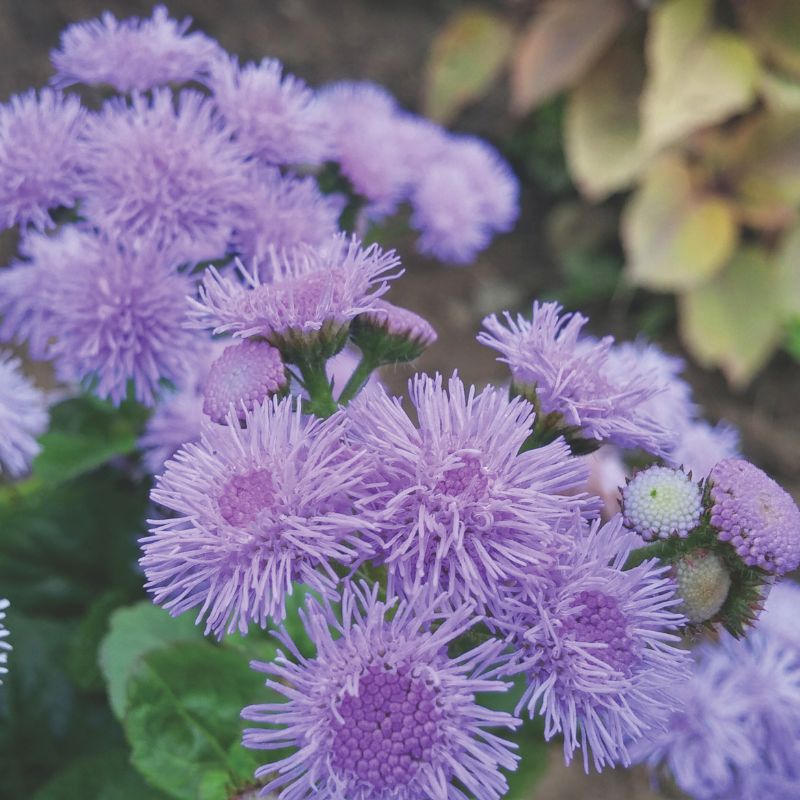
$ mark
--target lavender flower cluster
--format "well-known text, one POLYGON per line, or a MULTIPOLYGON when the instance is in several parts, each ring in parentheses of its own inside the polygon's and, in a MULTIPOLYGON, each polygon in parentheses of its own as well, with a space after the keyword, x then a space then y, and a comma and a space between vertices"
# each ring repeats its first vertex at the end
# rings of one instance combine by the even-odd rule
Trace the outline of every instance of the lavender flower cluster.
MULTIPOLYGON (((745 778, 750 757, 796 725, 795 662, 757 637, 692 657, 680 638, 688 625, 714 625, 721 610, 740 621, 757 616, 767 583, 800 564, 799 511, 786 493, 753 466, 736 459, 734 437, 701 421, 678 361, 645 344, 624 345, 583 335, 586 319, 552 303, 534 304, 531 317, 488 317, 478 341, 498 351, 511 370, 511 387, 467 387, 458 376, 413 375, 406 400, 390 396, 374 375, 381 365, 414 361, 437 337, 430 323, 384 297, 403 270, 397 253, 360 240, 369 225, 408 203, 420 250, 455 263, 468 262, 517 216, 517 186, 506 164, 481 141, 452 135, 405 112, 379 87, 342 83, 315 92, 273 60, 244 64, 158 7, 150 19, 119 22, 112 15, 68 28, 54 57, 54 88, 17 97, 0 110, 0 194, 5 226, 21 225, 20 259, 0 274, 0 339, 26 344, 31 356, 52 361, 60 381, 82 384, 117 405, 128 397, 155 408, 141 442, 154 479, 155 517, 141 543, 146 589, 173 615, 190 612, 216 637, 272 625, 282 648, 273 662, 254 664, 284 701, 244 708, 246 747, 280 752, 256 773, 264 791, 288 800, 316 797, 355 800, 497 800, 519 758, 501 729, 514 730, 524 716, 543 719, 545 738, 561 737, 567 762, 578 752, 586 768, 664 760, 687 791, 745 778), (787 680, 775 710, 720 708, 746 726, 758 716, 759 736, 735 764, 692 763, 675 746, 675 720, 692 713, 686 693, 707 682, 740 694, 716 662, 740 657, 787 680), (635 476, 625 491, 625 514, 613 513, 591 488, 587 454, 602 446, 617 459, 632 450, 663 463, 635 476), (311 592, 300 614, 312 655, 283 627, 291 596, 302 587, 311 592), (92 110, 62 90, 74 84, 109 86, 121 93, 92 110), (492 709, 486 694, 516 691, 514 713, 492 709), (704 615, 697 611, 710 579, 722 601, 704 615), (341 191, 323 194, 319 185, 332 177, 341 191), (339 230, 349 212, 355 231, 339 230)), ((13 473, 23 471, 46 420, 26 401, 11 420, 23 437, 0 457, 13 473)), ((761 770, 765 781, 794 780, 792 754, 782 750, 761 770)), ((710 716, 711 737, 729 733, 710 716)))

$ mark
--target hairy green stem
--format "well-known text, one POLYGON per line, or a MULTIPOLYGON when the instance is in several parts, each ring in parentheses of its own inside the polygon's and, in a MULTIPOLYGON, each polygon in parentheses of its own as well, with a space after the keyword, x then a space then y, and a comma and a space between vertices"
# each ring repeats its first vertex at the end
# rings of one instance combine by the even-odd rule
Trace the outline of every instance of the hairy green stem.
POLYGON ((378 365, 374 358, 364 355, 345 386, 339 398, 339 405, 347 405, 354 398, 367 382, 372 373, 378 365))

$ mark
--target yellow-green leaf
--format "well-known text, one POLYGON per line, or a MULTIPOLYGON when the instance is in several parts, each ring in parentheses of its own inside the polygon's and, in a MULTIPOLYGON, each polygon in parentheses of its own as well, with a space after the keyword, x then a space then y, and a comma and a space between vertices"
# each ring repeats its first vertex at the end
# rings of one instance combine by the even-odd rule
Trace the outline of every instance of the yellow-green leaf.
POLYGON ((740 388, 747 384, 768 359, 781 340, 783 329, 783 320, 780 314, 781 301, 777 267, 763 248, 749 247, 739 251, 723 273, 707 284, 685 293, 679 300, 680 330, 682 339, 695 358, 703 365, 720 367, 731 384, 740 388))
POLYGON ((764 71, 761 76, 760 85, 760 92, 768 109, 775 114, 800 113, 800 82, 775 73, 764 71))
POLYGON ((572 86, 600 56, 625 22, 629 10, 621 0, 557 0, 542 5, 521 36, 512 62, 511 79, 512 108, 517 113, 524 113, 554 94, 572 86))
POLYGON ((796 0, 741 0, 737 4, 743 25, 758 48, 768 59, 784 70, 800 78, 800 3, 796 0))
POLYGON ((693 186, 688 167, 678 157, 665 157, 654 164, 638 190, 630 199, 623 215, 622 235, 627 257, 627 274, 630 282, 650 289, 664 291, 682 291, 703 284, 721 270, 734 251, 738 233, 733 211, 729 203, 722 198, 698 192, 693 186))
POLYGON ((467 105, 481 97, 489 88, 507 63, 513 38, 509 24, 499 15, 477 8, 468 8, 454 15, 436 37, 430 55, 426 71, 424 102, 425 114, 440 122, 450 121, 467 105))
POLYGON ((713 0, 669 0, 657 7, 651 16, 647 45, 648 77, 642 101, 643 124, 645 140, 653 152, 698 129, 721 121, 749 107, 755 99, 759 68, 754 51, 743 37, 713 27, 713 0))
POLYGON ((778 273, 779 291, 782 310, 786 316, 791 318, 800 316, 800 224, 787 233, 782 240, 778 249, 776 258, 778 273))
POLYGON ((636 45, 613 47, 592 69, 590 73, 570 95, 565 120, 565 150, 569 169, 573 179, 584 195, 596 200, 630 185, 646 162, 647 155, 642 146, 640 134, 638 105, 642 84, 643 65, 640 50, 636 45))

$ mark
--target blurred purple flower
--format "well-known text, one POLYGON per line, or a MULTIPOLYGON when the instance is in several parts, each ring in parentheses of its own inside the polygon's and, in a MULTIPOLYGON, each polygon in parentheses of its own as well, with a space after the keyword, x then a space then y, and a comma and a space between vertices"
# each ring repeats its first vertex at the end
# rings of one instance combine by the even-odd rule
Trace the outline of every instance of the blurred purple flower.
POLYGON ((279 622, 285 615, 284 602, 296 580, 324 594, 333 595, 338 579, 334 563, 350 563, 368 546, 354 533, 354 527, 368 533, 370 525, 352 514, 357 489, 365 478, 365 458, 344 445, 345 418, 339 413, 323 421, 303 416, 299 404, 288 398, 280 402, 272 400, 247 412, 242 428, 232 411, 227 426, 206 424, 199 444, 186 444, 166 466, 152 493, 152 500, 170 512, 166 518, 151 521, 151 535, 142 540, 143 555, 141 563, 155 601, 176 615, 198 608, 198 620, 206 619, 206 633, 246 632, 251 620, 263 627, 270 617, 279 622))
POLYGON ((479 706, 477 693, 507 691, 507 685, 486 675, 501 657, 503 644, 493 638, 453 659, 446 648, 477 621, 469 604, 444 614, 435 603, 416 596, 412 602, 379 599, 378 588, 346 586, 339 615, 329 606, 310 599, 301 615, 307 633, 316 647, 316 657, 304 658, 285 629, 276 634, 289 653, 280 652, 272 663, 253 662, 252 667, 268 675, 267 687, 285 698, 285 702, 249 706, 241 716, 264 727, 245 729, 244 745, 269 751, 291 747, 294 752, 257 770, 257 778, 271 778, 263 792, 282 791, 280 796, 300 800, 313 797, 322 800, 374 800, 378 798, 397 800, 465 800, 466 792, 483 800, 499 800, 509 789, 501 768, 514 771, 518 760, 510 743, 485 729, 499 727, 513 728, 520 723, 509 714, 479 706))
POLYGON ((509 400, 505 391, 489 388, 477 395, 473 386, 468 391, 455 375, 444 390, 441 377, 415 376, 408 390, 420 424, 416 426, 403 409, 399 399, 390 399, 384 391, 370 392, 355 400, 349 408, 353 444, 372 459, 373 473, 365 484, 365 500, 381 530, 382 546, 376 557, 388 564, 390 585, 409 595, 420 585, 430 585, 434 591, 447 592, 455 603, 474 598, 481 604, 498 603, 506 583, 518 581, 534 567, 550 563, 555 539, 553 527, 586 505, 586 496, 566 496, 585 483, 587 475, 581 461, 571 457, 564 440, 520 454, 519 449, 529 434, 533 418, 532 406, 522 399, 509 400))
POLYGON ((705 478, 717 463, 723 460, 740 456, 739 435, 736 429, 723 423, 713 426, 702 420, 689 422, 679 429, 678 442, 665 459, 673 466, 681 466, 696 479, 705 478))
POLYGON ((49 419, 45 397, 22 372, 20 360, 0 351, 0 474, 15 478, 23 474, 28 470, 33 459, 40 450, 37 439, 47 428, 49 419))
POLYGON ((231 142, 209 100, 196 91, 184 90, 175 99, 168 89, 155 89, 150 97, 136 93, 129 101, 115 97, 87 124, 83 144, 87 169, 80 186, 86 203, 81 211, 102 229, 132 242, 141 237, 152 239, 161 248, 170 248, 179 260, 200 260, 217 258, 225 254, 234 227, 240 218, 239 201, 248 189, 247 167, 241 154, 231 142))
POLYGON ((62 206, 73 206, 78 196, 79 177, 81 170, 81 155, 78 138, 86 119, 86 113, 77 97, 63 95, 51 89, 41 89, 38 94, 33 90, 12 97, 9 102, 0 106, 0 231, 18 223, 42 229, 55 226, 47 210, 62 206))
POLYGON ((329 156, 327 118, 318 105, 313 91, 300 79, 284 72, 282 64, 277 59, 264 59, 260 64, 250 63, 241 66, 235 56, 216 59, 206 84, 213 94, 213 100, 242 150, 268 164, 319 164, 329 156))
POLYGON ((133 18, 119 21, 108 11, 99 18, 70 25, 62 32, 59 49, 52 51, 51 60, 56 72, 51 82, 59 88, 75 84, 109 84, 120 92, 143 91, 167 83, 181 83, 200 78, 221 50, 216 42, 199 32, 187 33, 192 18, 179 22, 170 18, 165 7, 158 4, 149 19, 133 18))

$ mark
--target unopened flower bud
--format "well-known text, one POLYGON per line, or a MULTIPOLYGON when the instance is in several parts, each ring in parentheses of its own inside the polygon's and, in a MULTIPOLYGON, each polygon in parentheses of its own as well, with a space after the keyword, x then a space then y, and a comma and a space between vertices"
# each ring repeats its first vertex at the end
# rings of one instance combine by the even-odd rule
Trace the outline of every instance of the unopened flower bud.
POLYGON ((351 336, 353 340, 364 353, 370 355, 379 364, 411 361, 419 357, 426 347, 434 343, 437 338, 436 332, 427 320, 408 309, 396 306, 383 300, 375 300, 372 308, 356 317, 351 327, 351 336))
POLYGON ((678 594, 683 601, 679 609, 691 623, 700 623, 708 621, 719 612, 726 600, 731 586, 731 577, 722 559, 716 554, 706 550, 697 550, 680 556, 672 565, 672 574, 678 588, 678 594))

